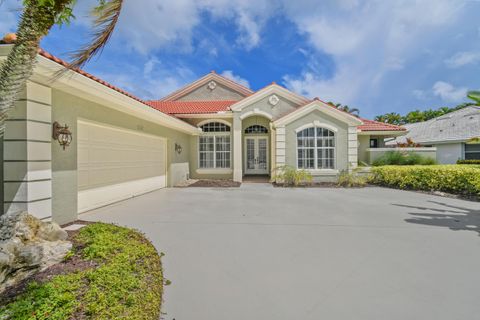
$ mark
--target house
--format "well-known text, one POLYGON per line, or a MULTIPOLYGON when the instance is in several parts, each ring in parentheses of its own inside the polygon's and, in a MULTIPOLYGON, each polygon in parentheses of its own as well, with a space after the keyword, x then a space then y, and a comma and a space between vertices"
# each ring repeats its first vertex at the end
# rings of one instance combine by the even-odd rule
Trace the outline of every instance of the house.
MULTIPOLYGON (((39 217, 63 223, 74 221, 79 213, 156 189, 175 185, 188 178, 231 179, 241 182, 245 175, 265 175, 273 178, 276 168, 286 165, 307 170, 319 181, 331 181, 336 179, 340 172, 353 170, 359 161, 368 159, 369 147, 382 147, 384 139, 405 134, 404 128, 359 118, 335 108, 317 99, 310 100, 273 83, 255 92, 213 72, 159 100, 144 101, 84 71, 70 71, 53 82, 51 77, 67 65, 64 61, 40 49, 34 72, 8 118, 0 152, 3 164, 0 176, 3 182, 2 200, 4 212, 26 210, 39 217)), ((0 59, 5 59, 12 45, 0 45, 0 59)))
POLYGON ((443 164, 454 164, 460 159, 480 159, 480 144, 474 138, 480 138, 480 106, 471 106, 440 116, 424 122, 409 124, 404 126, 408 133, 391 140, 385 143, 390 146, 394 146, 398 143, 404 143, 408 137, 414 142, 426 147, 436 147, 437 158, 437 162, 443 164))

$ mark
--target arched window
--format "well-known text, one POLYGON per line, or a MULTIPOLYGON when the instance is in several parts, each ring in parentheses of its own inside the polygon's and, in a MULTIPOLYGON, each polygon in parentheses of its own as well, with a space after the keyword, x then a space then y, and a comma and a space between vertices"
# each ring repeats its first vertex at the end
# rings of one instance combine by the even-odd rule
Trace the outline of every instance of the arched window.
POLYGON ((230 126, 220 122, 209 122, 200 126, 203 132, 203 133, 199 138, 198 148, 199 154, 199 168, 205 169, 226 168, 230 168, 231 164, 231 147, 230 126))
POLYGON ((247 127, 244 132, 246 133, 244 134, 266 134, 268 133, 268 129, 266 127, 259 125, 254 125, 247 127))
POLYGON ((230 126, 220 122, 209 122, 205 124, 200 126, 203 132, 230 132, 230 126))
POLYGON ((311 127, 302 130, 297 133, 297 165, 299 169, 335 169, 335 133, 328 129, 320 127, 311 127))

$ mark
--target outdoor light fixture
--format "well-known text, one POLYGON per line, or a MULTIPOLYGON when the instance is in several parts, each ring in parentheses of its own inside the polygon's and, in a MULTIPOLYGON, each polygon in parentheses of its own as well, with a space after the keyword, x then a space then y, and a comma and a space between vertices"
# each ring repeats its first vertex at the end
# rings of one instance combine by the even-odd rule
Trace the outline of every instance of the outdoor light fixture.
POLYGON ((64 151, 67 146, 69 146, 72 140, 72 134, 67 125, 61 126, 58 122, 54 122, 53 125, 53 131, 52 136, 54 140, 58 140, 59 143, 63 148, 64 151))
POLYGON ((176 153, 181 154, 182 150, 182 146, 179 144, 175 143, 175 152, 178 152, 176 153))

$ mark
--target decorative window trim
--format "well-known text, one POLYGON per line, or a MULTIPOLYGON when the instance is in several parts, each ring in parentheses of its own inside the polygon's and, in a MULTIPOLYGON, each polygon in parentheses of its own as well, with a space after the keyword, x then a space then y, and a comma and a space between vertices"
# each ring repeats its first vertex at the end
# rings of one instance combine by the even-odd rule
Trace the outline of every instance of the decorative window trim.
POLYGON ((299 127, 295 129, 295 133, 297 133, 305 129, 313 127, 319 127, 327 129, 336 133, 338 132, 338 128, 329 124, 320 122, 320 121, 317 120, 311 123, 308 123, 299 127))
POLYGON ((198 129, 199 128, 204 125, 211 122, 217 122, 222 123, 230 127, 232 127, 232 123, 229 122, 225 120, 221 119, 212 119, 208 118, 210 119, 203 120, 197 124, 198 129))
POLYGON ((337 138, 337 133, 329 128, 332 128, 336 128, 329 125, 327 126, 331 127, 317 126, 311 124, 307 125, 303 125, 295 130, 296 134, 295 136, 296 146, 295 151, 296 157, 295 155, 296 168, 301 170, 305 170, 312 173, 313 175, 330 174, 334 175, 338 173, 337 160, 337 145, 338 147, 337 138), (301 131, 310 128, 314 128, 315 135, 314 136, 315 146, 313 147, 314 151, 314 168, 299 168, 298 149, 299 151, 298 142, 298 133, 301 131), (317 135, 317 128, 321 128, 333 131, 334 135, 333 160, 333 168, 318 168, 318 149, 330 149, 333 147, 326 148, 318 147, 317 144, 318 140, 317 135))
POLYGON ((198 125, 199 128, 210 123, 220 123, 228 127, 228 131, 216 131, 202 132, 202 134, 198 136, 197 141, 197 158, 198 156, 197 170, 227 170, 231 169, 232 165, 232 143, 231 124, 227 121, 219 119, 212 120, 201 121, 198 125), (213 151, 201 151, 201 140, 205 138, 213 138, 213 151), (211 167, 202 167, 201 156, 202 153, 207 154, 213 154, 213 160, 212 158, 213 166, 211 167), (217 151, 217 138, 224 138, 229 137, 228 143, 229 149, 221 151, 217 151), (228 166, 217 166, 217 154, 223 154, 228 153, 228 158, 226 158, 222 161, 228 161, 228 166))
POLYGON ((260 110, 257 108, 254 109, 254 110, 243 113, 240 117, 241 120, 243 120, 248 117, 255 115, 260 115, 265 117, 272 121, 273 117, 271 114, 270 114, 264 111, 260 110))

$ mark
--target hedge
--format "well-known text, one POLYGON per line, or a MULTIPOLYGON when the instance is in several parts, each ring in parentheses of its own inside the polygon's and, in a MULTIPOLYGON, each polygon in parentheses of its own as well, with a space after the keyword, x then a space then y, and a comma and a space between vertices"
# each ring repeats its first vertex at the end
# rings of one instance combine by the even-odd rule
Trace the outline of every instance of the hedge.
POLYGON ((465 165, 433 165, 431 166, 385 166, 372 168, 372 173, 369 179, 370 183, 396 188, 412 190, 438 191, 469 196, 480 197, 480 167, 465 165))
MULTIPOLYGON (((96 223, 83 227, 73 239, 74 251, 66 258, 73 262, 73 266, 85 264, 89 267, 72 270, 72 263, 59 274, 46 281, 40 282, 30 282, 24 291, 0 307, 0 319, 62 320, 67 319, 159 319, 163 286, 163 281, 160 257, 152 244, 139 232, 129 229, 108 224, 96 223)), ((66 261, 54 267, 69 263, 66 261)))
POLYGON ((459 160, 458 159, 457 164, 463 164, 476 165, 480 165, 480 160, 474 159, 470 159, 472 160, 459 160))

